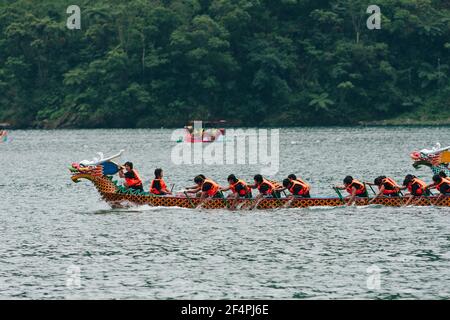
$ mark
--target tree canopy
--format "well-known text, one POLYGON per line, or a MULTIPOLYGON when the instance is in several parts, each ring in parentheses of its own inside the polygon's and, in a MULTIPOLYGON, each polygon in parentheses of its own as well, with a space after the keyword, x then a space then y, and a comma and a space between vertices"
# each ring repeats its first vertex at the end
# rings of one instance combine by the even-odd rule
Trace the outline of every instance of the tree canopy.
POLYGON ((0 4, 0 122, 7 121, 18 127, 58 128, 63 127, 177 127, 192 119, 225 119, 242 126, 350 125, 418 114, 424 119, 446 118, 450 121, 450 2, 446 0, 377 0, 382 15, 381 30, 368 30, 366 22, 370 15, 365 11, 374 1, 352 0, 158 0, 77 0, 81 13, 81 30, 70 30, 66 27, 68 0, 3 0, 0 4))

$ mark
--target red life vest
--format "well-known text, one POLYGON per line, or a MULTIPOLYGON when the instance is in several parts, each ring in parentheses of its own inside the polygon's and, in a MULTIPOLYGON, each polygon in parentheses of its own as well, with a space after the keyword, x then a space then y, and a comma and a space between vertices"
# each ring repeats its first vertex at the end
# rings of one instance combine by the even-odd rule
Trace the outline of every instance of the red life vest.
POLYGON ((410 193, 413 193, 413 186, 415 185, 419 185, 420 187, 421 188, 417 189, 415 194, 413 195, 419 196, 424 194, 426 189, 427 184, 423 181, 417 178, 414 178, 408 185, 407 187, 410 193))
POLYGON ((246 183, 244 181, 240 180, 237 181, 237 182, 231 185, 230 186, 230 190, 235 194, 237 193, 236 188, 240 183, 243 187, 244 188, 240 190, 239 193, 240 196, 246 196, 249 192, 250 189, 248 188, 246 183))
POLYGON ((129 187, 137 187, 142 186, 142 181, 138 173, 135 169, 130 170, 133 172, 135 177, 133 178, 125 178, 126 182, 129 187))
POLYGON ((260 183, 257 187, 260 193, 264 194, 265 195, 271 195, 275 188, 274 184, 265 179, 262 180, 264 181, 260 183), (261 187, 263 186, 265 185, 269 188, 265 191, 261 191, 261 187))
POLYGON ((385 188, 383 192, 384 195, 388 195, 395 194, 399 193, 400 188, 396 182, 392 179, 388 177, 382 180, 382 184, 383 186, 384 184, 385 188), (386 188, 386 184, 389 186, 389 189, 386 188))
POLYGON ((289 188, 289 192, 294 195, 298 195, 302 196, 308 194, 310 190, 310 186, 306 183, 299 179, 295 180, 291 180, 292 184, 293 185, 289 188), (296 185, 300 185, 302 187, 299 192, 295 194, 295 190, 294 189, 296 185))
POLYGON ((209 179, 205 179, 202 185, 202 188, 204 184, 207 183, 211 184, 211 188, 208 190, 206 192, 209 197, 213 197, 218 193, 219 189, 219 185, 213 181, 209 179))
POLYGON ((150 193, 158 195, 161 194, 162 190, 167 188, 167 187, 163 179, 153 179, 150 186, 150 193), (159 187, 157 187, 155 186, 155 182, 159 182, 159 187))
POLYGON ((366 193, 366 189, 364 184, 355 179, 354 179, 351 184, 346 187, 346 190, 350 195, 353 194, 353 187, 357 188, 356 189, 356 195, 361 195, 366 193))

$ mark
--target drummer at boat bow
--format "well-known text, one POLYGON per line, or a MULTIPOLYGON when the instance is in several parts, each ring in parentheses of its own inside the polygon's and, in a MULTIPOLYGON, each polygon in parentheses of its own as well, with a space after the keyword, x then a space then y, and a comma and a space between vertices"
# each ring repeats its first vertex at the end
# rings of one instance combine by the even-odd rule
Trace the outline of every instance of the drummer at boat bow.
POLYGON ((203 198, 220 198, 221 194, 219 189, 220 187, 217 183, 210 179, 202 175, 201 175, 194 177, 194 182, 195 182, 198 188, 196 189, 192 189, 185 192, 190 193, 196 193, 201 190, 201 194, 200 197, 203 198))
POLYGON ((133 163, 131 162, 127 162, 120 168, 119 173, 120 178, 125 178, 125 182, 124 185, 126 188, 143 191, 143 184, 141 179, 138 173, 134 168, 133 170, 133 163), (124 174, 124 170, 125 168, 126 172, 124 174))
POLYGON ((150 188, 150 193, 157 195, 165 195, 172 194, 167 188, 167 186, 163 178, 163 171, 161 168, 157 168, 154 173, 155 175, 155 179, 151 181, 150 188))
POLYGON ((335 187, 336 189, 345 190, 349 193, 348 201, 347 205, 352 205, 355 201, 357 197, 368 197, 367 189, 366 188, 364 184, 351 176, 346 176, 343 181, 344 185, 342 186, 337 186, 335 187))

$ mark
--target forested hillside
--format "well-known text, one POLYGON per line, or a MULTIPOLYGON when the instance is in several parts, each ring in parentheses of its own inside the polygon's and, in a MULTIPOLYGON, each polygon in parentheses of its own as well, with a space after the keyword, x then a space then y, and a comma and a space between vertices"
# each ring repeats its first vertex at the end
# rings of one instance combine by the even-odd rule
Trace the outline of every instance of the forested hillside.
POLYGON ((189 119, 228 119, 237 125, 256 126, 347 125, 391 119, 402 122, 409 118, 424 122, 450 123, 450 1, 446 0, 278 0, 132 0, 124 1, 102 0, 39 0, 1 0, 0 5, 0 122, 9 122, 18 127, 62 128, 67 127, 180 127, 189 119), (382 15, 381 30, 368 30, 366 8, 372 4, 379 5, 382 15), (76 3, 81 9, 81 30, 70 30, 66 27, 67 7, 76 3))

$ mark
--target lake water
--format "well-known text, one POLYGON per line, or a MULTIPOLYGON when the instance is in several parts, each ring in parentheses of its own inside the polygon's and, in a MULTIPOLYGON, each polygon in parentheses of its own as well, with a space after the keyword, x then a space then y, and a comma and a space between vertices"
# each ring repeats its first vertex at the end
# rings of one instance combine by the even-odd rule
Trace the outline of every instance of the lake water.
MULTIPOLYGON (((72 183, 67 167, 72 162, 93 158, 100 151, 108 155, 127 149, 121 161, 131 160, 145 180, 151 179, 155 167, 164 167, 167 182, 176 184, 175 191, 192 184, 192 178, 201 172, 225 185, 227 174, 234 173, 248 180, 261 169, 256 165, 174 165, 171 160, 171 150, 178 144, 170 141, 172 130, 64 130, 60 131, 11 131, 12 142, 0 145, 0 233, 0 299, 55 299, 294 299, 410 299, 450 299, 450 209, 431 207, 388 208, 377 206, 340 208, 283 209, 270 211, 236 212, 142 207, 112 211, 101 199, 90 182, 72 183)), ((413 173, 430 182, 431 172, 427 167, 416 171, 412 168, 409 153, 418 148, 431 147, 437 142, 448 145, 450 128, 408 127, 370 128, 297 128, 280 130, 280 170, 273 178, 280 179, 295 172, 313 185, 313 195, 333 196, 329 184, 340 183, 347 174, 363 180, 372 180, 378 175, 385 174, 400 180, 408 173, 413 173)))

